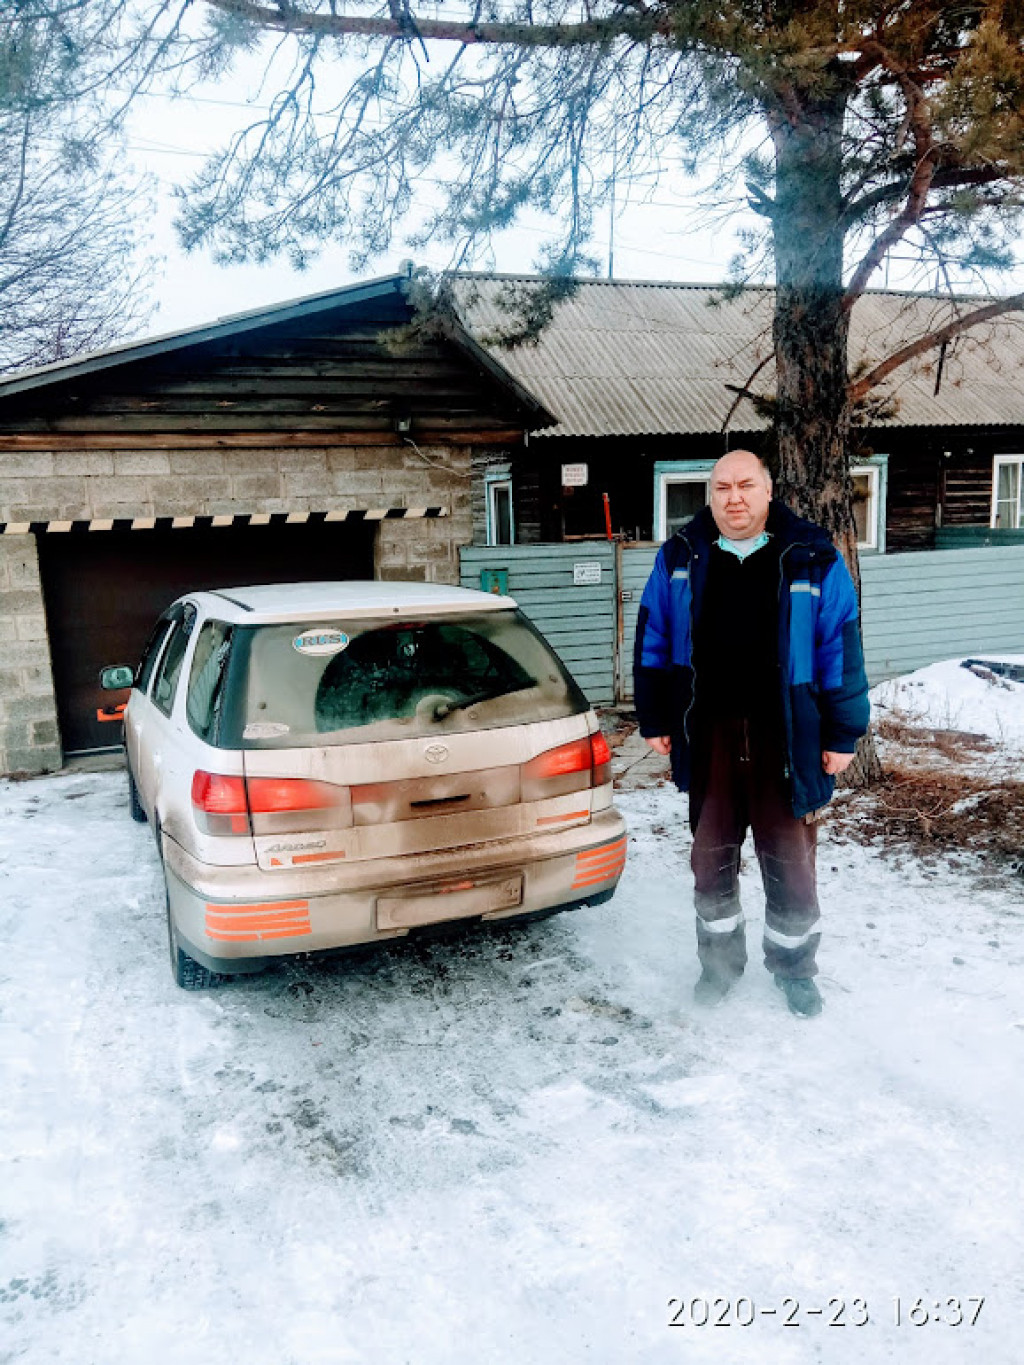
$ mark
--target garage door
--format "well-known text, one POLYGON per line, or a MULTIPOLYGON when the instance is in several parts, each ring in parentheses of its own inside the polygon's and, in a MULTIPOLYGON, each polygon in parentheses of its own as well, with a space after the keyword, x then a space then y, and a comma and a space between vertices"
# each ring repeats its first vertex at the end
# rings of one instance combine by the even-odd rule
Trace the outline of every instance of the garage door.
POLYGON ((156 618, 170 602, 187 591, 261 583, 373 578, 373 522, 328 523, 320 521, 305 524, 44 534, 37 538, 62 744, 66 755, 120 747, 122 737, 120 721, 101 721, 96 714, 128 696, 101 692, 98 686, 99 669, 111 663, 136 663, 156 618))

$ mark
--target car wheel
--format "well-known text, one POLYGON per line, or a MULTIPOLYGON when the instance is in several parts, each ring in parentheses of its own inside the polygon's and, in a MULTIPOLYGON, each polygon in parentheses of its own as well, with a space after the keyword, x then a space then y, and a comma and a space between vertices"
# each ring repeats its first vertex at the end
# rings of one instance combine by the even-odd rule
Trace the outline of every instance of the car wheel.
POLYGON ((192 958, 180 947, 174 927, 169 902, 167 912, 168 939, 172 974, 176 983, 180 988, 191 991, 205 990, 219 985, 224 979, 223 975, 210 971, 192 958))
POLYGON ((172 975, 176 984, 183 989, 191 991, 205 990, 219 985, 225 978, 222 974, 211 971, 196 961, 180 946, 174 924, 169 895, 166 890, 166 876, 165 878, 165 894, 168 942, 172 975))
POLYGON ((140 800, 138 790, 130 766, 127 771, 130 816, 137 823, 147 823, 148 818, 140 800))

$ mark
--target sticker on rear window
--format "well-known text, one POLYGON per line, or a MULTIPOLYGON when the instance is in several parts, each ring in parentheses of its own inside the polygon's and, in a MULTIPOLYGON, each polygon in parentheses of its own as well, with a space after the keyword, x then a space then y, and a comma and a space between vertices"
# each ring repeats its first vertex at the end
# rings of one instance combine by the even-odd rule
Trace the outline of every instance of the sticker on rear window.
POLYGON ((251 722, 244 727, 243 734, 243 739, 267 739, 276 738, 290 732, 290 726, 284 723, 266 722, 251 722))
POLYGON ((294 649, 302 654, 318 656, 333 655, 345 649, 350 642, 349 636, 343 631, 328 627, 313 627, 305 630, 296 636, 292 642, 294 649))

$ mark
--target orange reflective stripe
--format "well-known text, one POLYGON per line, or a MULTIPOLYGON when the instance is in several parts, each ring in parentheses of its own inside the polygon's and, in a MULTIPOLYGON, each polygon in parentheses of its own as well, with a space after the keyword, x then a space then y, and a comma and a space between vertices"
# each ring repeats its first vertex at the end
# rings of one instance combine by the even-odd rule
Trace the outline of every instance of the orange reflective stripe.
POLYGON ((577 889, 584 886, 593 885, 612 880, 621 873, 625 865, 623 865, 604 871, 584 876, 577 876, 572 883, 570 889, 577 889))
POLYGON ((586 817, 590 815, 590 810, 581 810, 553 816, 538 817, 536 823, 539 825, 547 825, 586 817))
POLYGON ((308 854, 298 854, 292 856, 292 864, 302 864, 332 860, 345 858, 345 851, 327 851, 308 854))
POLYGON ((236 905, 219 903, 206 903, 206 912, 220 915, 268 913, 295 910, 308 911, 309 904, 308 900, 293 900, 280 902, 243 904, 236 905))
POLYGON ((281 928, 289 926, 299 926, 310 923, 308 914, 292 915, 223 917, 207 915, 207 927, 223 930, 258 930, 266 928, 281 928))
POLYGON ((267 938, 304 936, 311 933, 308 900, 236 906, 228 906, 206 903, 206 933, 209 938, 224 941, 259 941, 267 938))
POLYGON ((621 852, 624 856, 626 844, 626 836, 622 835, 619 839, 607 844, 581 852, 577 856, 577 863, 601 860, 613 853, 621 852))
POLYGON ((574 879, 570 889, 576 889, 609 881, 619 876, 624 869, 626 858, 626 836, 623 835, 613 842, 579 853, 576 859, 574 879))

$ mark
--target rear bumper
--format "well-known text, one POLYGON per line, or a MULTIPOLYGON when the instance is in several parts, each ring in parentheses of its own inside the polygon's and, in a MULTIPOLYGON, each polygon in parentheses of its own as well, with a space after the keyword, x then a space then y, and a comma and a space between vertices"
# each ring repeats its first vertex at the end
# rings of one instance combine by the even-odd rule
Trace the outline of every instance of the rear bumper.
POLYGON ((319 953, 387 941, 436 924, 466 920, 497 922, 545 914, 608 900, 616 888, 625 860, 625 824, 613 807, 598 814, 590 823, 555 835, 370 862, 332 870, 333 887, 325 889, 323 869, 307 881, 263 871, 256 866, 224 868, 199 863, 171 840, 165 840, 165 870, 171 911, 182 949, 208 969, 229 974, 256 971, 279 959, 299 953, 319 953), (378 921, 378 899, 386 899, 389 908, 403 897, 437 897, 437 911, 407 927, 383 927, 378 921), (499 884, 510 892, 507 896, 493 894, 499 884))

